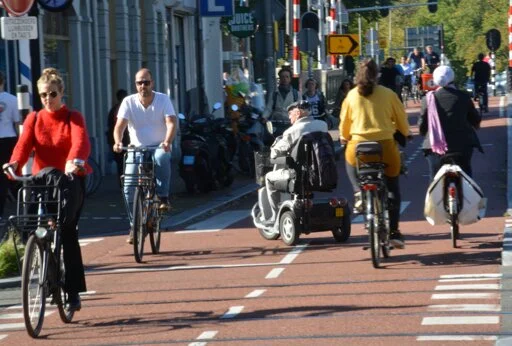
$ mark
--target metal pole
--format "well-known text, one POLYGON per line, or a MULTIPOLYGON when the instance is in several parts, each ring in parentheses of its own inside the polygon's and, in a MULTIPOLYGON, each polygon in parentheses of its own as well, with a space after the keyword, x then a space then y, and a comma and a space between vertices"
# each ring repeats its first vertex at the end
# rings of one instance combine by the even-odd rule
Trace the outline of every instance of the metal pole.
POLYGON ((496 73, 495 66, 496 66, 495 61, 495 52, 493 51, 491 52, 491 56, 489 62, 489 63, 491 67, 491 84, 493 96, 496 96, 495 77, 496 73))
MULTIPOLYGON (((358 27, 359 41, 361 45, 362 39, 362 28, 361 17, 362 16, 358 15, 358 27)), ((362 48, 360 54, 360 55, 364 55, 362 53, 362 48)))
POLYGON ((203 97, 204 85, 203 57, 203 49, 202 18, 200 14, 199 10, 201 6, 200 0, 196 0, 196 11, 197 9, 196 18, 196 28, 197 32, 196 39, 196 45, 197 53, 196 51, 197 60, 196 58, 197 88, 197 99, 198 111, 202 113, 204 108, 204 101, 203 97))
MULTIPOLYGON (((293 8, 294 10, 292 0, 286 0, 286 35, 288 35, 288 37, 292 37, 293 33, 293 8)), ((287 58, 288 61, 291 65, 293 62, 293 53, 291 55, 290 52, 291 51, 293 52, 293 48, 292 50, 288 49, 288 53, 287 58)))
POLYGON ((272 0, 263 0, 264 18, 264 26, 265 48, 265 66, 267 97, 267 103, 272 96, 275 88, 276 81, 275 80, 275 65, 273 47, 273 27, 272 4, 272 0))
POLYGON ((392 18, 391 20, 392 15, 392 11, 390 9, 388 14, 389 20, 388 37, 388 56, 391 56, 392 52, 392 47, 391 49, 392 43, 391 45, 392 37, 392 29, 391 31, 392 25, 392 18))
POLYGON ((319 6, 317 11, 319 22, 319 27, 318 36, 319 40, 318 55, 318 67, 321 71, 322 70, 324 69, 325 61, 325 56, 324 35, 324 24, 325 19, 324 12, 324 7, 323 2, 319 2, 319 6))

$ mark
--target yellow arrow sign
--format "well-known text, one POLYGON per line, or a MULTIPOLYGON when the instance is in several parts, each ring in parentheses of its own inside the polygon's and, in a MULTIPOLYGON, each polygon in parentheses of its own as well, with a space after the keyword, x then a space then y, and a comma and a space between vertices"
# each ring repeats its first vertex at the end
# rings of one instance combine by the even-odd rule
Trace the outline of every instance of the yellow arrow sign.
POLYGON ((358 35, 354 34, 335 34, 331 35, 328 35, 327 40, 327 44, 328 54, 339 54, 346 55, 346 54, 354 56, 358 56, 360 51, 359 48, 358 35))

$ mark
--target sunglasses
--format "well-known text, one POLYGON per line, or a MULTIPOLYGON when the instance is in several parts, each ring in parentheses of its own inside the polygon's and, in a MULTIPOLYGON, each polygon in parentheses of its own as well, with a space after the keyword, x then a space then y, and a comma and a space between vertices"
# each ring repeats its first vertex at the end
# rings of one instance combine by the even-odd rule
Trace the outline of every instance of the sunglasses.
POLYGON ((151 82, 152 81, 143 80, 142 81, 138 81, 134 82, 137 84, 135 85, 142 86, 140 85, 149 86, 151 82))
POLYGON ((40 93, 39 96, 44 99, 45 98, 48 96, 50 96, 50 98, 55 98, 58 94, 58 92, 56 91, 52 91, 48 93, 44 92, 40 93))

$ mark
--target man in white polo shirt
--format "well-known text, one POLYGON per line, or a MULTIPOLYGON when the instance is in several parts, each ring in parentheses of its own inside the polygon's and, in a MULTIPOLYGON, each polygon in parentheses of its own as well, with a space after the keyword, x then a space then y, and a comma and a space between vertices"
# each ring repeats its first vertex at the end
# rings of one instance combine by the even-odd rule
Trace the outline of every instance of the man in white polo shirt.
MULTIPOLYGON (((153 155, 153 160, 155 165, 156 193, 160 200, 159 210, 166 212, 169 208, 168 198, 170 186, 171 168, 171 147, 178 128, 178 124, 175 110, 168 96, 162 93, 153 91, 154 83, 150 69, 142 68, 135 74, 135 81, 137 93, 125 97, 120 106, 114 131, 114 142, 113 151, 121 152, 123 134, 127 126, 131 144, 136 147, 144 146, 158 146, 153 155)), ((127 206, 132 205, 134 187, 125 186, 124 190, 127 206)), ((136 166, 128 161, 125 170, 126 176, 135 174, 136 166)), ((127 160, 133 160, 130 154, 127 160)), ((127 211, 131 216, 131 210, 127 211)), ((132 233, 130 231, 130 243, 132 233)))

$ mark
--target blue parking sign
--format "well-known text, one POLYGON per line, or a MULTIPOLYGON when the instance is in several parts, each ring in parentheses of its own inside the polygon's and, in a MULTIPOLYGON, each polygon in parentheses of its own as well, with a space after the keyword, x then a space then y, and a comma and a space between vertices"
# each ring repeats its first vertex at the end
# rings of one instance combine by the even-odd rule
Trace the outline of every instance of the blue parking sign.
POLYGON ((212 16, 216 17, 227 16, 233 16, 234 12, 234 0, 200 0, 200 12, 201 16, 212 16))

